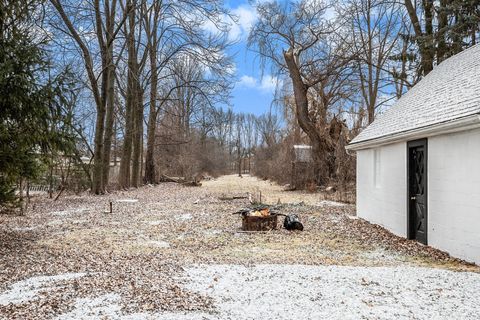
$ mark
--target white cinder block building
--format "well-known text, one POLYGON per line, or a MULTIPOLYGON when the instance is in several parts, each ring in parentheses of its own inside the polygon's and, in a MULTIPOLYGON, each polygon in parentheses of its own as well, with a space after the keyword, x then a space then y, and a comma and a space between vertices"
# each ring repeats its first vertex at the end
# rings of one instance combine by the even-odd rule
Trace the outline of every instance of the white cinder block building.
POLYGON ((452 255, 479 264, 480 260, 480 44, 444 61, 402 97, 398 102, 360 133, 346 148, 357 152, 357 213, 359 217, 383 226, 398 235, 424 243, 448 252, 452 255))

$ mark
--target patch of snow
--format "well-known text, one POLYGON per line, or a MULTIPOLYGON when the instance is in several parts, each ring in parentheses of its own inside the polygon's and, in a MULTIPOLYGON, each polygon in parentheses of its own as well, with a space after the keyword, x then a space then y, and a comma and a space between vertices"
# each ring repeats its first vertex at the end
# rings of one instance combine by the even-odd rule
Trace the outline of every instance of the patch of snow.
POLYGON ((77 220, 72 220, 71 222, 74 224, 81 224, 86 223, 89 221, 84 219, 79 219, 77 220))
POLYGON ((343 203, 334 201, 326 200, 322 200, 316 205, 321 207, 334 206, 344 206, 347 204, 343 203))
POLYGON ((335 214, 329 214, 328 217, 329 220, 333 222, 337 222, 338 223, 342 221, 343 217, 343 216, 335 214))
POLYGON ((31 231, 37 229, 37 227, 16 227, 11 230, 19 232, 24 232, 31 231))
POLYGON ((85 208, 77 208, 75 209, 65 210, 52 212, 53 215, 60 216, 65 216, 78 213, 83 213, 87 211, 89 209, 85 208))
POLYGON ((214 230, 210 229, 206 229, 208 230, 204 230, 203 233, 208 237, 213 237, 222 233, 222 231, 221 230, 213 229, 214 230))
POLYGON ((185 240, 186 238, 187 233, 186 235, 186 233, 182 233, 175 239, 180 240, 185 240))
POLYGON ((196 311, 188 312, 171 312, 124 314, 121 310, 121 296, 111 293, 96 297, 76 299, 74 309, 70 312, 59 316, 56 320, 67 320, 80 319, 90 320, 102 318, 125 320, 155 319, 160 320, 212 320, 231 319, 242 320, 261 319, 272 320, 303 319, 420 319, 480 319, 480 307, 475 298, 480 289, 480 274, 414 267, 354 267, 332 266, 280 265, 258 265, 249 267, 237 265, 199 265, 186 268, 188 279, 186 289, 213 297, 217 309, 213 313, 196 311))
POLYGON ((160 248, 169 248, 170 246, 170 244, 169 243, 165 241, 152 240, 150 241, 145 242, 146 245, 155 247, 160 248))
POLYGON ((272 249, 263 247, 253 246, 241 246, 243 247, 236 248, 232 250, 233 252, 242 253, 260 254, 277 253, 275 252, 281 253, 282 251, 283 250, 276 249, 272 249))
POLYGON ((165 222, 160 220, 156 220, 154 221, 149 221, 148 224, 152 226, 157 226, 162 224, 163 223, 165 222))
POLYGON ((114 293, 109 293, 98 297, 78 298, 75 300, 73 310, 67 313, 61 315, 56 318, 58 320, 80 319, 85 320, 87 319, 92 320, 102 318, 108 319, 113 318, 118 318, 121 314, 121 307, 119 303, 121 299, 119 295, 114 293))
POLYGON ((393 262, 402 260, 402 256, 397 253, 393 251, 388 251, 384 249, 380 248, 370 251, 364 252, 360 255, 364 258, 369 259, 367 260, 377 261, 379 260, 393 262))
POLYGON ((38 276, 17 282, 10 286, 10 289, 0 294, 0 305, 18 304, 36 299, 39 293, 51 290, 55 288, 57 282, 75 279, 85 276, 85 273, 67 273, 53 276, 38 276))
MULTIPOLYGON (((120 320, 127 320, 133 319, 138 320, 142 319, 155 320, 211 320, 215 319, 222 320, 237 320, 234 318, 218 318, 214 313, 200 312, 190 312, 181 311, 177 312, 167 312, 157 313, 154 315, 147 316, 144 318, 130 318, 124 317, 120 320)), ((247 318, 250 320, 257 320, 254 318, 247 318)), ((137 314, 132 316, 138 316, 137 314)))
MULTIPOLYGON (((100 319, 123 320, 154 320, 159 318, 172 320, 183 319, 189 319, 190 313, 184 312, 171 313, 165 312, 155 314, 143 313, 126 314, 122 311, 121 296, 115 293, 108 293, 96 297, 78 298, 74 301, 73 309, 69 312, 60 315, 55 318, 55 320, 95 320, 100 319), (162 317, 166 315, 166 319, 162 317)), ((195 313, 194 317, 204 313, 195 313)), ((208 319, 206 318, 190 318, 193 319, 208 319)), ((205 315, 209 315, 206 312, 205 315)))
POLYGON ((176 214, 175 219, 179 221, 185 221, 190 220, 192 219, 192 215, 188 213, 189 214, 185 214, 177 215, 176 214))
POLYGON ((218 313, 214 314, 192 312, 187 314, 175 312, 157 314, 156 319, 212 320, 227 319, 245 320, 250 319, 284 320, 291 319, 419 319, 480 319, 480 306, 475 299, 480 289, 480 274, 414 267, 354 267, 332 266, 278 265, 259 265, 250 267, 235 265, 202 265, 186 269, 190 279, 187 289, 211 296, 215 301, 218 313))
POLYGON ((69 312, 56 317, 55 320, 94 320, 101 319, 124 320, 153 320, 158 318, 152 314, 145 313, 123 314, 121 302, 121 295, 114 293, 108 293, 97 297, 77 298, 74 303, 73 310, 69 312))
POLYGON ((64 222, 61 220, 54 220, 50 221, 46 224, 49 226, 53 226, 62 225, 64 222))
POLYGON ((119 200, 115 200, 115 202, 126 203, 137 203, 138 201, 138 199, 117 199, 119 200))

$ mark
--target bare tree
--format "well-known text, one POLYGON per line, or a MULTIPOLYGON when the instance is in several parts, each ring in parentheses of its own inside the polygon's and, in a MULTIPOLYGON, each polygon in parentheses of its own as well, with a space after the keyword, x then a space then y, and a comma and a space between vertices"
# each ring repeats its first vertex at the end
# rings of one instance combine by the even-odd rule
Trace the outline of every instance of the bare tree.
POLYGON ((272 147, 279 142, 281 127, 279 119, 277 115, 271 112, 271 109, 270 111, 258 117, 257 120, 258 135, 259 135, 263 145, 264 145, 268 148, 272 147))
MULTIPOLYGON (((221 16, 226 13, 219 1, 182 0, 177 2, 159 1, 151 1, 146 6, 144 20, 147 43, 147 49, 149 53, 150 71, 149 75, 150 83, 149 119, 147 129, 147 147, 145 163, 145 173, 144 182, 155 183, 155 163, 154 158, 155 136, 160 108, 168 101, 175 99, 172 94, 180 95, 185 94, 183 103, 185 120, 184 124, 189 126, 191 117, 194 111, 191 105, 192 101, 207 101, 207 105, 212 104, 216 101, 224 99, 230 90, 231 62, 229 57, 225 55, 225 49, 230 45, 224 35, 228 30, 226 24, 222 23, 221 16), (214 23, 221 32, 217 35, 210 35, 198 27, 208 21, 214 23), (157 88, 160 82, 165 89, 160 97, 157 88), (195 62, 197 68, 195 70, 187 65, 195 62), (209 80, 203 74, 209 72, 211 76, 209 80), (198 73, 194 78, 190 72, 198 73), (182 70, 181 64, 186 64, 182 70)), ((183 132, 188 133, 188 129, 183 132)))
POLYGON ((389 2, 382 0, 351 0, 344 3, 341 13, 346 25, 350 25, 351 44, 356 56, 355 70, 358 75, 358 80, 362 98, 368 114, 368 123, 373 122, 375 115, 375 110, 385 100, 379 99, 379 95, 383 90, 391 85, 391 78, 389 73, 388 62, 391 62, 391 56, 396 48, 397 41, 403 32, 402 25, 403 9, 401 5, 394 2, 389 2))
POLYGON ((290 2, 283 4, 276 2, 261 3, 256 7, 260 18, 250 33, 249 40, 250 46, 256 49, 264 61, 273 64, 274 68, 282 73, 287 73, 291 80, 296 106, 296 117, 300 126, 309 138, 312 144, 314 162, 315 162, 317 182, 324 183, 328 177, 328 173, 321 169, 327 160, 327 154, 333 150, 328 138, 321 133, 325 130, 319 130, 316 121, 311 115, 313 107, 309 98, 309 91, 330 76, 343 70, 345 66, 351 62, 351 58, 347 53, 345 42, 335 31, 334 27, 325 17, 325 12, 329 7, 324 1, 315 0, 311 1, 290 2))
POLYGON ((132 184, 137 185, 138 181, 138 158, 140 153, 138 149, 140 147, 138 141, 140 128, 135 128, 140 124, 141 126, 143 119, 143 95, 141 94, 140 81, 139 77, 140 75, 137 46, 136 41, 140 41, 136 36, 136 31, 139 19, 137 15, 138 7, 138 0, 127 0, 124 9, 131 8, 128 12, 128 23, 124 27, 124 33, 126 36, 126 45, 128 53, 127 66, 127 80, 125 106, 125 133, 123 143, 122 155, 120 164, 119 183, 120 187, 127 188, 132 184), (139 119, 140 108, 142 117, 139 119), (134 164, 132 167, 132 159, 134 164))
POLYGON ((81 53, 96 107, 96 116, 94 146, 94 165, 92 181, 93 181, 92 192, 97 194, 103 193, 108 182, 108 168, 110 152, 113 121, 114 82, 113 78, 115 71, 113 53, 114 42, 125 20, 126 15, 119 21, 115 22, 117 4, 116 0, 103 0, 103 9, 99 0, 94 0, 91 8, 86 8, 83 1, 79 6, 74 0, 73 4, 67 0, 49 0, 57 12, 66 29, 59 24, 55 26, 71 37, 78 47, 81 53), (76 15, 82 15, 84 10, 90 10, 92 14, 94 32, 97 42, 96 46, 91 45, 89 38, 93 30, 85 30, 84 25, 74 23, 76 15), (100 68, 96 68, 95 63, 96 49, 100 56, 100 68), (68 7, 70 11, 66 12, 64 7, 68 7))

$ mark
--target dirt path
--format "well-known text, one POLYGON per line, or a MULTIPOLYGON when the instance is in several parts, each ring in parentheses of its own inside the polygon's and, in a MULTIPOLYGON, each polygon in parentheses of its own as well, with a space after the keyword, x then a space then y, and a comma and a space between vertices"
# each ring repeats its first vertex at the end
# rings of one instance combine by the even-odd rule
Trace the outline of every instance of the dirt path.
MULTIPOLYGON (((337 274, 348 273, 349 268, 418 268, 419 275, 430 272, 430 268, 479 272, 478 268, 454 259, 439 251, 394 236, 381 228, 356 219, 353 206, 322 201, 320 195, 297 192, 285 192, 277 185, 251 177, 228 176, 204 182, 202 187, 185 187, 169 183, 101 196, 65 196, 56 202, 46 199, 35 199, 34 208, 26 217, 0 216, 0 319, 91 319, 104 317, 113 319, 133 317, 155 319, 168 315, 182 319, 192 319, 204 313, 217 317, 226 305, 224 299, 244 299, 242 295, 230 297, 219 290, 217 294, 191 285, 195 283, 205 283, 194 270, 213 270, 231 267, 232 272, 223 280, 224 290, 248 292, 248 284, 253 274, 242 272, 244 266, 269 265, 265 280, 261 277, 257 285, 261 287, 265 281, 264 294, 281 295, 283 291, 271 291, 268 276, 280 272, 297 274, 297 266, 311 266, 321 278, 326 266, 331 266, 337 274), (289 232, 283 229, 265 233, 249 234, 240 232, 240 218, 230 213, 248 205, 248 199, 219 200, 226 196, 259 192, 267 203, 282 203, 281 212, 298 214, 305 226, 304 232, 289 232), (105 213, 113 201, 113 214, 105 213)), ((440 280, 445 282, 445 288, 454 287, 457 278, 468 287, 479 283, 475 272, 447 273, 439 273, 440 280)), ((287 282, 294 281, 300 290, 316 279, 297 275, 278 283, 279 288, 288 287, 287 282)), ((463 297, 456 292, 447 290, 442 298, 456 305, 463 297)), ((343 286, 342 279, 337 277, 329 282, 333 287, 343 286)), ((370 298, 375 302, 377 298, 372 294, 370 298)), ((332 297, 331 304, 339 303, 332 297)))
POLYGON ((261 192, 262 203, 273 204, 281 203, 286 204, 298 204, 302 203, 307 205, 318 206, 330 206, 338 204, 333 201, 325 200, 326 196, 318 193, 312 193, 305 191, 284 191, 284 188, 271 181, 258 179, 258 178, 248 175, 244 175, 240 178, 236 175, 226 175, 228 176, 223 176, 219 179, 203 182, 203 186, 213 193, 229 195, 242 194, 249 194, 259 201, 261 192))

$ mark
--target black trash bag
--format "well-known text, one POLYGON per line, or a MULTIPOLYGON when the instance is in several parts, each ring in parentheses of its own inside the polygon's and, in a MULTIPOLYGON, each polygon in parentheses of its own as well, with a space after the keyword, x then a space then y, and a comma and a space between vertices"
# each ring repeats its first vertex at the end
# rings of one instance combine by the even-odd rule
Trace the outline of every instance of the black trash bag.
POLYGON ((303 231, 304 228, 297 215, 295 214, 289 214, 291 215, 286 215, 284 221, 284 228, 290 231, 295 230, 303 231))

